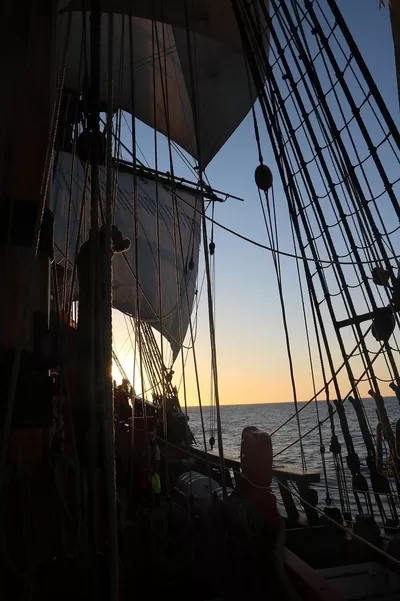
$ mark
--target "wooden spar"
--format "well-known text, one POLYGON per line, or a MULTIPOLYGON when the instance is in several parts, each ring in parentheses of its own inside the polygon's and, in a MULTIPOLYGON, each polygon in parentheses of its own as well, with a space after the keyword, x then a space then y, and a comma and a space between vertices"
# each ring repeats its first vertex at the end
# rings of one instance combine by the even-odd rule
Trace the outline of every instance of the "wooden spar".
POLYGON ((362 323, 369 320, 372 320, 374 316, 372 312, 367 312, 369 313, 366 313, 337 322, 337 327, 340 328, 347 327, 351 325, 354 325, 362 323))
MULTIPOLYGON (((43 447, 46 431, 38 418, 37 408, 41 411, 45 405, 52 410, 47 364, 33 367, 38 359, 37 349, 44 346, 40 334, 46 334, 49 317, 49 277, 52 246, 52 216, 47 210, 43 215, 45 188, 43 178, 47 161, 54 101, 53 58, 55 54, 53 46, 57 3, 50 0, 26 0, 22 2, 3 2, 0 23, 0 68, 2 87, 0 98, 0 111, 2 118, 0 133, 0 278, 2 285, 0 300, 0 360, 2 395, 0 407, 0 443, 1 449, 0 480, 1 492, 8 497, 11 506, 17 502, 10 486, 6 487, 4 479, 6 460, 15 466, 19 473, 30 474, 30 508, 33 527, 40 541, 34 550, 36 561, 51 555, 49 514, 51 497, 43 479, 43 447), (22 406, 20 414, 24 419, 26 406, 33 411, 30 428, 15 428, 15 417, 22 406), (37 258, 34 260, 35 236, 43 216, 41 240, 37 258)), ((8 517, 8 524, 12 531, 12 546, 20 543, 20 514, 8 517)), ((19 567, 20 558, 11 547, 10 552, 19 567)))
MULTIPOLYGON (((113 166, 120 171, 124 171, 131 174, 135 173, 140 177, 150 177, 166 185, 171 185, 173 182, 174 188, 179 187, 192 193, 197 190, 198 191, 199 182, 194 182, 181 177, 174 176, 172 183, 171 178, 171 174, 167 172, 162 172, 146 166, 136 157, 138 165, 135 170, 132 162, 120 158, 113 160, 113 166)), ((226 202, 229 198, 243 202, 244 199, 235 195, 213 188, 203 182, 203 194, 205 198, 215 202, 226 202), (218 198, 217 194, 225 196, 225 199, 218 198)), ((114 133, 113 138, 117 140, 119 146, 131 155, 131 151, 114 133)), ((100 118, 101 123, 105 126, 106 122, 100 118)))
MULTIPOLYGON (((180 188, 191 193, 199 192, 199 184, 183 178, 174 176, 173 181, 171 178, 171 174, 167 172, 163 172, 147 167, 142 164, 134 169, 133 165, 131 162, 121 159, 113 161, 114 165, 120 172, 124 172, 132 174, 136 173, 138 177, 151 178, 167 186, 173 186, 179 190, 180 188)), ((204 184, 204 191, 203 196, 210 201, 223 203, 230 198, 239 201, 244 202, 243 198, 215 189, 208 185, 204 184), (225 197, 225 199, 218 198, 217 193, 225 197)), ((122 143, 119 144, 126 149, 122 143)))
MULTIPOLYGON (((380 312, 387 310, 387 307, 381 307, 374 311, 365 313, 339 321, 336 324, 338 328, 349 327, 347 326, 359 324, 373 319, 378 316, 380 312)), ((394 305, 390 305, 391 310, 396 313, 400 312, 400 308, 396 308, 394 305)))

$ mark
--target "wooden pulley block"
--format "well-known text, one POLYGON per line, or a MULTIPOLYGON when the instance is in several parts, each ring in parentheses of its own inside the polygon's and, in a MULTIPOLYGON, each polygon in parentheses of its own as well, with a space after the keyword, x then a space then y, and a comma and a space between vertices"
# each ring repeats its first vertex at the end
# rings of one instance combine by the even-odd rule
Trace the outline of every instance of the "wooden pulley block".
POLYGON ((263 164, 259 164, 255 171, 255 181, 258 188, 266 192, 272 187, 273 181, 273 177, 272 172, 269 167, 263 164))

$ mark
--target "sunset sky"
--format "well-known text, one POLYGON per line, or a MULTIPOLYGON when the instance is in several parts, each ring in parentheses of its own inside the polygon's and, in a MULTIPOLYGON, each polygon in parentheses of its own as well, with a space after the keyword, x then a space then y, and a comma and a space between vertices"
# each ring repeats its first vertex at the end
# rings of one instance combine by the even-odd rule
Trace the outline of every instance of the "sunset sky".
MULTIPOLYGON (((238 239, 216 227, 214 232, 216 271, 216 287, 215 291, 217 348, 220 398, 222 404, 262 403, 291 401, 293 397, 275 274, 270 253, 238 239)), ((243 198, 244 202, 231 199, 215 206, 215 219, 228 227, 264 244, 268 244, 262 220, 257 190, 254 181, 254 170, 258 163, 258 157, 251 117, 247 117, 221 151, 209 165, 206 172, 212 187, 243 198)), ((397 124, 399 109, 395 75, 394 56, 388 8, 378 10, 378 0, 337 0, 352 33, 397 124)), ((308 400, 313 394, 306 348, 295 261, 283 258, 282 265, 284 291, 293 351, 298 400, 308 400)), ((210 349, 206 292, 204 285, 197 316, 196 352, 198 361, 203 404, 210 404, 210 349)), ((133 376, 133 357, 123 316, 114 312, 114 330, 115 348, 127 374, 133 376)), ((266 134, 263 130, 264 161, 270 165, 275 177, 275 195, 277 203, 286 204, 266 134)), ((190 352, 185 371, 188 405, 198 405, 192 357, 190 352)), ((138 138, 141 150, 150 161, 154 154, 152 134, 146 126, 138 124, 138 138)), ((290 227, 281 220, 280 227, 281 248, 292 251, 290 227)), ((179 384, 182 372, 180 356, 175 363, 175 385, 179 384)), ((160 170, 168 170, 168 157, 160 156, 160 170)), ((340 379, 344 392, 348 392, 348 384, 344 374, 340 379)), ((199 280, 204 273, 204 260, 200 261, 199 280)), ((183 405, 183 388, 180 387, 180 400, 183 405)), ((182 164, 182 176, 189 177, 182 164)))

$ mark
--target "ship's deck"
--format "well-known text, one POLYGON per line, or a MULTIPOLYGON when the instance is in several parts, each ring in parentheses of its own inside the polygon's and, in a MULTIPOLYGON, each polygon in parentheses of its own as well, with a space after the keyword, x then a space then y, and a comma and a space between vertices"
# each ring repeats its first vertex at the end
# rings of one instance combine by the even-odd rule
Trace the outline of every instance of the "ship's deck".
POLYGON ((346 601, 399 601, 400 597, 400 576, 377 563, 369 563, 344 566, 319 570, 319 571, 329 583, 333 587, 343 594, 346 601))

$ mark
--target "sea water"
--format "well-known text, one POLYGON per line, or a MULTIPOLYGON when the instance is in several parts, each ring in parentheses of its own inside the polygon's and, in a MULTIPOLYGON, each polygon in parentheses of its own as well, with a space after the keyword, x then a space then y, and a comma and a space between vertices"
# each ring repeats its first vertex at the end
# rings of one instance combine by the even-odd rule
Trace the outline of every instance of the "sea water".
MULTIPOLYGON (((332 433, 326 402, 320 401, 316 403, 298 403, 300 430, 295 415, 294 403, 280 403, 233 405, 225 405, 221 407, 222 434, 224 455, 238 459, 240 451, 241 432, 245 426, 255 426, 269 433, 273 433, 282 424, 292 417, 289 422, 272 436, 275 467, 303 467, 299 439, 301 434, 305 462, 307 470, 318 470, 321 475, 321 483, 317 486, 321 505, 326 495, 326 487, 323 473, 320 437, 320 429, 323 444, 325 448, 325 458, 328 488, 334 502, 338 502, 338 493, 332 453, 329 450, 332 433), (321 424, 318 428, 317 408, 321 424)), ((362 472, 368 477, 369 472, 366 463, 366 451, 354 409, 348 400, 344 406, 355 449, 359 455, 362 472)), ((187 407, 189 423, 199 448, 204 448, 200 411, 198 407, 187 407)), ((215 407, 203 407, 203 416, 207 445, 211 434, 217 440, 215 407)), ((375 402, 371 399, 363 399, 366 416, 374 436, 378 421, 375 402)), ((390 422, 394 424, 400 417, 400 404, 396 398, 385 398, 385 404, 390 422)), ((342 446, 344 465, 347 452, 338 418, 335 413, 334 420, 335 431, 342 446)), ((351 475, 346 468, 346 478, 351 488, 351 475)), ((217 441, 213 450, 218 450, 217 441)))

